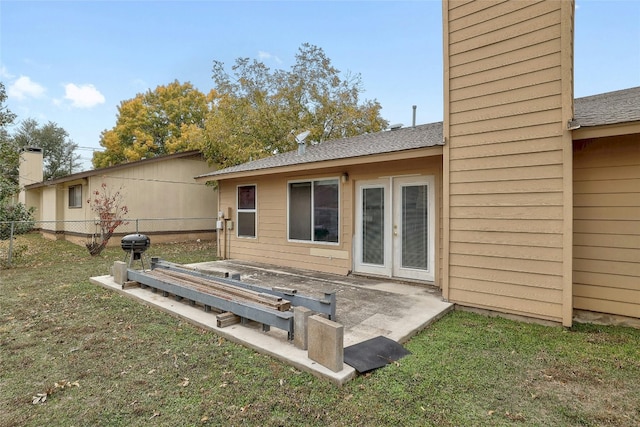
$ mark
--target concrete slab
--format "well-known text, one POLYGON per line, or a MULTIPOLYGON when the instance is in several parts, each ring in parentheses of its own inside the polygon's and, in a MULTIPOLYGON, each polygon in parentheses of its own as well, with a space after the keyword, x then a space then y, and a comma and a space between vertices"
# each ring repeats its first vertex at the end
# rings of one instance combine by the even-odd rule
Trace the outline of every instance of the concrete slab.
MULTIPOLYGON (((239 274, 243 282, 272 287, 277 286, 297 289, 298 293, 322 298, 324 292, 336 291, 337 299, 336 321, 344 326, 344 347, 381 335, 402 343, 453 308, 453 304, 442 301, 439 290, 431 286, 391 281, 387 278, 379 279, 354 276, 338 276, 315 272, 286 268, 275 267, 239 261, 223 260, 189 265, 199 270, 221 275, 239 274)), ((237 324, 223 328, 217 327, 215 314, 205 312, 202 307, 195 306, 136 287, 124 289, 114 281, 113 276, 91 277, 91 282, 156 307, 200 326, 214 331, 220 336, 281 360, 299 369, 341 385, 356 375, 355 369, 345 364, 341 371, 335 372, 309 359, 307 351, 295 347, 293 341, 288 341, 286 332, 275 328, 265 333, 260 325, 251 323, 247 325, 237 324)))

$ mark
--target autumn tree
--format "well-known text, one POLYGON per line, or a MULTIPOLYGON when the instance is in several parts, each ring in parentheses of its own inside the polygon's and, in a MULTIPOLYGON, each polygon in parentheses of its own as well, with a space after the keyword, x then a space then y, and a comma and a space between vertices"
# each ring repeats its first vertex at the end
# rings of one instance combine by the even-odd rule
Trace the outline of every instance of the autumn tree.
POLYGON ((269 69, 263 62, 239 57, 228 73, 222 62, 214 61, 212 77, 215 83, 215 91, 211 92, 210 99, 212 107, 206 121, 205 153, 210 160, 225 167, 277 153, 292 150, 297 146, 294 135, 307 130, 311 131, 308 141, 319 143, 327 140, 380 131, 388 125, 380 115, 381 106, 377 101, 361 100, 360 96, 363 90, 360 74, 344 74, 334 67, 322 49, 310 44, 303 44, 298 51, 295 63, 289 71, 269 69))
POLYGON ((187 82, 183 84, 175 81, 165 86, 158 86, 154 91, 150 90, 131 99, 120 103, 116 123, 112 129, 103 131, 99 144, 106 149, 102 152, 94 153, 93 164, 96 168, 178 152, 202 148, 204 123, 208 107, 206 96, 187 82))

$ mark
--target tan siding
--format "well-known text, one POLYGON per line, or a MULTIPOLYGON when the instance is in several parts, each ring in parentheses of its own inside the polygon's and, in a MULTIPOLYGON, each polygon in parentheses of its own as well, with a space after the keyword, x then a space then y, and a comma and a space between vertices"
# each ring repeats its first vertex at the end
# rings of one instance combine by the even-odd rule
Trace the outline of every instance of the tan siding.
POLYGON ((463 43, 454 50, 450 57, 450 65, 452 68, 469 63, 480 61, 486 63, 490 66, 494 65, 493 58, 501 55, 510 54, 519 50, 534 46, 544 45, 546 42, 553 41, 557 42, 561 34, 560 28, 553 26, 541 31, 526 33, 489 45, 484 46, 472 51, 465 49, 463 43))
POLYGON ((640 318, 640 135, 630 137, 608 138, 581 143, 574 154, 574 305, 579 309, 640 318))
POLYGON ((543 193, 557 191, 562 182, 561 178, 549 178, 547 179, 525 180, 511 180, 506 182, 502 181, 498 182, 467 182, 451 184, 452 192, 459 195, 468 194, 502 194, 509 193, 513 194, 522 193, 534 193, 538 192, 543 193))
MULTIPOLYGON (((454 289, 451 293, 451 299, 456 301, 461 304, 495 311, 498 307, 502 312, 548 320, 557 321, 562 315, 560 304, 546 301, 545 302, 535 299, 527 300, 516 294, 515 296, 506 296, 501 294, 499 289, 485 293, 472 290, 454 289)), ((556 291, 553 295, 555 301, 559 300, 560 296, 556 291)), ((544 298, 548 300, 552 298, 544 298)))
POLYGON ((555 234, 529 233, 495 232, 475 231, 451 230, 450 242, 462 242, 507 245, 514 245, 531 247, 556 248, 562 248, 562 243, 561 238, 555 234))
POLYGON ((529 286, 533 283, 537 286, 552 289, 561 289, 562 285, 562 277, 555 275, 523 273, 493 269, 489 269, 461 266, 452 266, 451 271, 452 276, 460 278, 477 279, 481 280, 506 284, 529 286))
MULTIPOLYGON (((352 268, 352 243, 354 215, 353 206, 354 182, 360 179, 373 179, 383 176, 391 176, 409 174, 441 175, 442 156, 431 158, 420 158, 382 163, 355 165, 323 171, 319 173, 300 170, 285 174, 232 180, 220 181, 220 207, 232 207, 235 221, 235 192, 238 185, 256 184, 258 205, 257 211, 258 219, 257 238, 237 238, 234 231, 228 243, 229 236, 221 235, 221 250, 230 258, 339 274, 347 274, 352 268), (326 177, 340 177, 346 171, 350 177, 347 182, 341 183, 340 218, 340 242, 336 244, 293 242, 287 240, 287 181, 296 179, 314 179, 326 177)), ((439 254, 436 267, 439 272, 442 256, 438 243, 439 254)), ((436 199, 441 203, 441 188, 437 187, 436 199)), ((439 217, 435 227, 441 227, 439 217)))
POLYGON ((567 322, 564 296, 566 292, 566 218, 567 172, 564 165, 570 136, 563 126, 567 93, 562 83, 566 65, 562 39, 571 35, 571 26, 561 20, 563 9, 572 4, 543 0, 535 2, 495 2, 477 1, 462 5, 452 2, 445 2, 445 30, 445 64, 449 65, 445 86, 448 117, 445 113, 445 134, 449 137, 445 160, 449 170, 447 187, 449 238, 448 251, 449 281, 447 288, 449 300, 466 305, 558 321, 567 322))
POLYGON ((539 139, 548 138, 557 138, 559 129, 558 123, 550 123, 552 124, 540 125, 529 124, 519 129, 498 129, 493 132, 467 135, 456 135, 456 144, 454 148, 488 144, 506 143, 518 141, 527 141, 533 144, 539 139))
POLYGON ((452 114, 452 120, 461 124, 471 122, 501 118, 516 116, 536 112, 551 110, 559 108, 557 96, 549 96, 547 97, 542 97, 532 100, 516 101, 478 110, 473 109, 459 112, 452 114))

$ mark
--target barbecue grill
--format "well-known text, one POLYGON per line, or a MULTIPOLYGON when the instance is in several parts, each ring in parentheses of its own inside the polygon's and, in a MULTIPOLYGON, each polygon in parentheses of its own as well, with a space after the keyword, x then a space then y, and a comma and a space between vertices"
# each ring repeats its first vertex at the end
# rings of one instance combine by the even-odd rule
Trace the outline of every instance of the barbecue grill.
POLYGON ((135 260, 140 260, 144 271, 144 266, 143 253, 148 249, 150 245, 150 241, 149 237, 143 234, 137 233, 124 236, 121 241, 121 248, 126 252, 125 259, 125 263, 128 256, 129 258, 128 266, 130 267, 131 263, 135 260))

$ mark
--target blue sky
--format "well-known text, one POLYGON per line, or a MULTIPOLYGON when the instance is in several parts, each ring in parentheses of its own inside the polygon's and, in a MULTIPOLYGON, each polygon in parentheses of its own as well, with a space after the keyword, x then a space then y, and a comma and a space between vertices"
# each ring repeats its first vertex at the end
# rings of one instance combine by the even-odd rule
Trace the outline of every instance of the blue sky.
MULTIPOLYGON (((115 125, 118 105, 140 93, 174 81, 190 82, 205 93, 214 87, 211 78, 212 60, 220 60, 230 67, 238 56, 260 59, 269 67, 289 69, 300 46, 307 42, 321 47, 339 70, 361 75, 365 99, 377 99, 382 105, 382 116, 391 123, 412 124, 412 105, 417 105, 418 124, 442 120, 442 6, 439 0, 407 1, 162 1, 57 1, 1 0, 0 5, 0 78, 8 92, 7 107, 18 115, 18 122, 31 117, 43 124, 51 120, 68 131, 72 140, 82 148, 79 152, 88 168, 93 149, 99 149, 100 132, 115 125)), ((579 97, 640 85, 640 1, 577 0, 575 52, 575 96, 579 97)))

